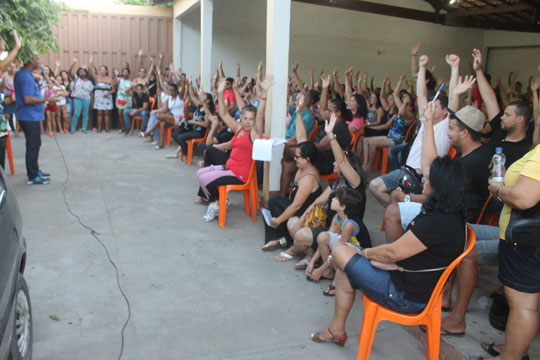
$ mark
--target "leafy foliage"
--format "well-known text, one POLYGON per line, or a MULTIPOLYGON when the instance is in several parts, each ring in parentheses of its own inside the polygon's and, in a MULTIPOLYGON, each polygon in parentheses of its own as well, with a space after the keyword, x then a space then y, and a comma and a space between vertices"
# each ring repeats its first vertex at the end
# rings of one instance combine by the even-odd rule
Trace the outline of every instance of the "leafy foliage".
POLYGON ((22 47, 18 55, 24 62, 31 59, 35 50, 40 53, 44 53, 49 50, 58 51, 58 44, 54 29, 60 26, 60 12, 66 9, 65 4, 52 0, 1 0, 2 4, 0 7, 0 35, 5 41, 7 50, 13 49, 14 41, 12 33, 12 29, 16 29, 19 35, 22 39, 22 47))

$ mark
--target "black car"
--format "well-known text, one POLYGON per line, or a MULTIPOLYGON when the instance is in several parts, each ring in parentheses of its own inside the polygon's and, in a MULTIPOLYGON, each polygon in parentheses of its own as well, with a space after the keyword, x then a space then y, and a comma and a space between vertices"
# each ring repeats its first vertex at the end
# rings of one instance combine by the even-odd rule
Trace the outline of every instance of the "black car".
POLYGON ((7 182, 3 171, 0 166, 0 312, 1 316, 0 333, 0 360, 12 359, 17 360, 22 359, 26 360, 32 358, 32 316, 30 299, 27 285, 23 275, 26 262, 26 243, 22 233, 22 220, 17 201, 11 188, 7 182))

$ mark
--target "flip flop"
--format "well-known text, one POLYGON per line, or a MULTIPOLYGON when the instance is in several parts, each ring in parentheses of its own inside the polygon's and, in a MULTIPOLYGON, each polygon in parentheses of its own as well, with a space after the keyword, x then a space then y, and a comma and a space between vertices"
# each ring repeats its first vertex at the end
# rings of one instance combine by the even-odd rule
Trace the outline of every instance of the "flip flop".
POLYGON ((328 287, 328 288, 323 291, 323 295, 330 297, 334 297, 335 296, 335 287, 332 282, 328 287), (332 290, 334 293, 331 293, 332 290))
POLYGON ((452 332, 446 329, 441 327, 441 331, 440 332, 441 336, 448 336, 461 337, 465 336, 465 332, 452 332))
POLYGON ((280 242, 277 240, 273 240, 264 245, 261 250, 264 251, 272 251, 278 249, 280 246, 281 248, 280 242))
POLYGON ((178 155, 173 154, 175 153, 169 153, 171 154, 167 154, 165 157, 165 158, 170 159, 177 159, 178 157, 178 155))
POLYGON ((295 269, 300 270, 306 269, 309 265, 309 261, 310 262, 308 259, 304 258, 296 264, 294 265, 295 269))
POLYGON ((306 280, 311 282, 315 282, 316 283, 322 281, 331 281, 334 279, 327 278, 323 276, 321 276, 321 278, 317 281, 314 280, 309 277, 309 275, 306 275, 306 280))
MULTIPOLYGON (((500 352, 496 350, 495 350, 494 346, 496 345, 495 342, 493 342, 489 344, 487 343, 481 343, 481 347, 484 348, 482 349, 492 356, 494 356, 495 357, 500 355, 500 352)), ((522 357, 522 360, 530 360, 530 359, 529 355, 526 355, 522 357)))
POLYGON ((295 259, 296 257, 289 254, 284 251, 277 256, 275 256, 275 260, 279 262, 286 262, 295 259))

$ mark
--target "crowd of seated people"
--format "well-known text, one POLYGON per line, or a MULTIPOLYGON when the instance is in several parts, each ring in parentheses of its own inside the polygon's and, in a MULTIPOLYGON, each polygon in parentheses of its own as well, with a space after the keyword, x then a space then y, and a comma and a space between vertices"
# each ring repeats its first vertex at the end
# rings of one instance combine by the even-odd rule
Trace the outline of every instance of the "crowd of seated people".
MULTIPOLYGON (((418 313, 424 308, 443 269, 464 251, 465 224, 471 225, 477 237, 476 247, 464 258, 444 288, 443 309, 449 313, 442 318, 442 335, 465 335, 467 309, 477 283, 479 266, 500 266, 499 275, 510 306, 505 345, 482 344, 489 354, 506 358, 527 358, 527 349, 539 326, 537 311, 540 289, 540 260, 534 256, 538 247, 505 243, 505 231, 513 211, 534 207, 540 200, 540 120, 537 101, 540 78, 530 81, 526 92, 511 72, 507 90, 497 75, 495 88, 483 68, 481 51, 473 49, 470 75, 460 76, 460 57, 450 54, 446 58, 451 77, 436 79, 427 55, 419 56, 420 44, 412 46, 411 81, 403 74, 393 87, 387 74, 376 88, 368 74, 346 69, 342 85, 337 70, 315 81, 313 68, 307 83, 298 75, 299 62, 293 64, 287 88, 286 138, 281 165, 280 189, 267 201, 271 217, 265 224, 263 251, 281 250, 274 260, 281 262, 296 260, 294 268, 304 270, 308 281, 332 280, 323 295, 335 296, 335 312, 328 329, 312 334, 312 341, 346 343, 345 323, 358 288, 380 304, 403 313, 418 313), (368 191, 384 208, 386 244, 373 247, 364 219, 368 191), (502 183, 491 180, 491 160, 496 148, 502 148, 509 177, 502 183), (370 174, 379 149, 388 148, 390 171, 378 177, 370 174), (371 262, 394 263, 406 269, 431 271, 415 273, 402 273, 380 269, 371 262), (501 214, 499 226, 481 224, 483 211, 501 214), (401 181, 405 171, 421 179, 417 187, 409 187, 401 181), (456 300, 451 299, 453 283, 457 283, 456 300), (442 82, 449 86, 439 91, 442 82)), ((200 74, 185 74, 171 65, 162 73, 161 55, 158 65, 151 58, 148 70, 140 62, 137 77, 131 75, 131 65, 109 71, 107 66, 78 66, 76 57, 67 71, 45 67, 33 75, 48 100, 44 130, 48 134, 76 132, 81 118, 81 132, 87 132, 93 125, 90 108, 96 111, 98 132, 111 130, 116 115, 118 132, 132 134, 132 118, 140 116, 139 136, 159 150, 169 135, 178 146, 167 158, 187 157, 189 140, 198 139, 199 167, 196 177, 199 187, 195 203, 208 206, 203 220, 210 222, 219 214, 219 186, 245 184, 253 165, 253 142, 263 136, 265 105, 273 81, 271 75, 264 79, 262 61, 253 76, 241 77, 239 64, 235 78, 226 76, 220 61, 208 91, 202 88, 200 74)), ((17 67, 11 64, 2 78, 5 109, 9 110, 10 85, 17 67)))

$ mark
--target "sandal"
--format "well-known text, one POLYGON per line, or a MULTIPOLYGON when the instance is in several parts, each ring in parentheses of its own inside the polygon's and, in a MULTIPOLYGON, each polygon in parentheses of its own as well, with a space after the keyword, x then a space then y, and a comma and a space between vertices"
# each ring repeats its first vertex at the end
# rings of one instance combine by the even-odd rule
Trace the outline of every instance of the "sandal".
POLYGON ((153 149, 158 150, 163 149, 163 146, 157 145, 153 147, 155 148, 153 149))
POLYGON ((310 261, 310 259, 305 258, 303 259, 294 265, 295 269, 300 270, 306 269, 309 265, 310 261))
POLYGON ((278 249, 281 245, 281 247, 285 247, 286 245, 286 241, 282 238, 285 245, 283 245, 282 240, 274 240, 267 243, 263 246, 261 250, 264 251, 272 251, 278 249))
POLYGON ((335 295, 335 287, 333 283, 331 283, 328 287, 328 288, 323 291, 323 295, 330 297, 334 297, 335 295))
POLYGON ((279 262, 286 262, 295 259, 296 257, 284 251, 277 256, 275 256, 275 260, 279 262))
POLYGON ((193 202, 196 204, 204 205, 208 205, 209 201, 209 200, 203 198, 199 198, 193 202))
POLYGON ((333 334, 329 327, 327 330, 330 334, 333 337, 329 339, 323 339, 321 336, 321 332, 316 332, 318 333, 311 334, 311 340, 315 342, 321 343, 326 342, 333 342, 337 345, 341 347, 343 347, 345 343, 347 340, 347 333, 345 332, 341 335, 339 337, 333 334))
MULTIPOLYGON (((492 356, 494 356, 495 357, 500 355, 501 353, 493 348, 496 346, 495 342, 493 342, 489 344, 487 343, 481 343, 481 347, 484 348, 482 349, 492 356)), ((529 355, 524 355, 522 358, 522 360, 530 360, 529 355)))

